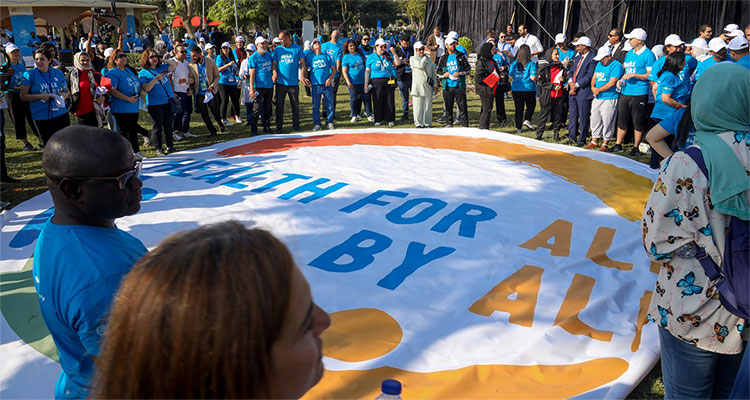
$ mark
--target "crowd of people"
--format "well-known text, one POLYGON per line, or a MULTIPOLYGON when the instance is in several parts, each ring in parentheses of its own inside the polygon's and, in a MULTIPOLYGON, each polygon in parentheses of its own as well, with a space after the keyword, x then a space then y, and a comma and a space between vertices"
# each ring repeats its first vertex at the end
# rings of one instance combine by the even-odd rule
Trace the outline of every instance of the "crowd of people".
MULTIPOLYGON (((699 28, 699 37, 687 43, 675 34, 665 38, 663 46, 646 48, 647 32, 637 27, 627 34, 615 28, 609 32, 608 42, 597 48, 585 34, 555 36, 555 47, 546 50, 524 25, 499 33, 489 30, 473 68, 456 32, 444 35, 437 29, 422 42, 403 36, 396 43, 367 34, 348 40, 337 31, 300 46, 285 30, 271 41, 258 33, 248 45, 243 36, 216 45, 202 36, 144 46, 138 66, 128 65, 125 35, 120 32, 117 48, 96 49, 95 35, 89 33, 69 72, 60 66, 53 48, 41 46, 34 51, 34 68, 27 68, 15 43, 5 45, 4 97, 19 140, 32 152, 27 128, 37 135, 55 213, 43 228, 35 247, 33 273, 42 315, 59 350, 62 369, 55 397, 234 397, 299 398, 322 377, 321 335, 331 320, 312 300, 309 287, 285 246, 270 233, 228 222, 174 235, 149 253, 138 239, 115 227, 114 220, 140 210, 140 136, 161 155, 172 152, 179 137, 190 137, 190 113, 198 111, 210 135, 241 122, 240 105, 244 103, 250 134, 283 132, 287 97, 291 108, 293 130, 300 131, 299 82, 311 91, 314 129, 334 129, 337 92, 343 79, 348 89, 351 123, 365 117, 376 126, 393 126, 396 117, 395 88, 400 90, 402 120, 409 120, 410 105, 415 127, 432 127, 432 99, 442 91, 445 107, 438 123, 468 127, 467 78, 473 70, 476 91, 481 100, 479 127, 488 130, 494 105, 498 125, 508 122, 503 102, 508 94, 514 99, 516 131, 533 128, 541 139, 549 120, 555 140, 568 122, 568 143, 604 151, 620 151, 628 128, 634 128, 636 150, 644 135, 653 148, 651 165, 662 170, 643 216, 643 243, 652 260, 662 264, 648 317, 660 326, 663 376, 667 398, 724 398, 730 395, 746 344, 746 321, 723 308, 698 260, 684 246, 699 246, 720 264, 729 216, 750 219, 748 164, 750 160, 750 84, 749 25, 744 32, 731 23, 714 39, 709 25, 699 28), (708 165, 707 175, 681 151, 697 143, 708 165), (153 121, 150 131, 139 125, 139 111, 145 109, 153 121), (247 328, 242 336, 231 333, 238 324, 247 328), (106 134, 107 124, 121 134, 106 134), (69 126, 72 113, 79 124, 69 126), (536 122, 531 119, 539 102, 536 122)), ((2 182, 12 182, 3 164, 2 182)))

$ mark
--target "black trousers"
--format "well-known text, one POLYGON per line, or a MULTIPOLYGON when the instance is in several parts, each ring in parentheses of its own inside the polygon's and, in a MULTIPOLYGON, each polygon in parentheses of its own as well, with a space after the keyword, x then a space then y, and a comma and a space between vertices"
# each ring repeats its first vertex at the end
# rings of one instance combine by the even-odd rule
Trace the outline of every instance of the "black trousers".
POLYGON ((501 125, 507 122, 507 117, 504 100, 504 96, 506 92, 498 89, 494 95, 498 125, 499 123, 501 125))
POLYGON ((49 140, 55 132, 66 127, 70 125, 70 118, 67 112, 60 116, 51 119, 45 120, 35 120, 36 125, 39 130, 41 138, 43 144, 46 145, 49 140))
POLYGON ((281 131, 283 127, 283 122, 285 107, 285 100, 288 94, 292 113, 292 120, 294 129, 299 130, 300 128, 299 105, 299 86, 290 86, 279 84, 275 84, 275 91, 276 113, 276 130, 281 131))
POLYGON ((371 81, 373 86, 372 89, 372 93, 373 109, 375 122, 395 122, 395 85, 388 85, 388 78, 376 78, 371 81))
POLYGON ((492 112, 493 104, 496 100, 495 95, 488 95, 480 94, 481 108, 480 112, 479 129, 489 129, 489 125, 490 117, 492 112))
POLYGON ((89 126, 98 127, 99 126, 95 111, 93 111, 86 114, 76 116, 77 122, 80 125, 85 125, 89 126))
POLYGON ((273 92, 273 88, 254 88, 258 94, 254 99, 252 116, 250 121, 251 133, 256 134, 258 131, 258 121, 260 118, 265 132, 270 128, 270 117, 272 112, 273 92))
POLYGON ((543 135, 548 120, 551 120, 553 132, 556 134, 564 127, 564 121, 565 101, 563 97, 550 97, 550 102, 547 104, 540 103, 540 110, 536 121, 537 131, 537 137, 539 138, 543 135))
POLYGON ((221 107, 220 114, 223 120, 226 120, 227 110, 230 101, 231 99, 232 105, 232 115, 236 116, 240 116, 240 103, 239 99, 240 93, 239 88, 234 84, 230 85, 220 84, 219 83, 218 88, 221 99, 221 107))
POLYGON ((196 110, 200 115, 206 127, 209 131, 210 135, 215 135, 217 131, 212 122, 209 115, 209 109, 220 128, 224 128, 219 108, 219 99, 216 97, 208 103, 204 103, 205 98, 205 94, 196 94, 196 110))
POLYGON ((170 149, 174 147, 173 140, 172 131, 173 113, 171 112, 170 105, 168 104, 156 105, 149 105, 147 108, 153 122, 153 126, 151 132, 151 140, 155 149, 162 150, 162 134, 163 132, 167 148, 170 149))
POLYGON ((533 91, 516 91, 512 93, 515 106, 515 125, 518 130, 522 129, 523 123, 526 120, 530 121, 532 117, 536 103, 536 93, 533 91))
POLYGON ((139 152, 138 127, 138 121, 139 113, 112 113, 117 123, 121 135, 130 142, 133 152, 135 153, 139 152))
POLYGON ((8 102, 10 118, 14 125, 16 139, 23 140, 27 138, 26 124, 28 124, 32 131, 41 141, 41 137, 31 114, 29 102, 23 101, 21 100, 19 92, 6 92, 6 98, 8 102))
POLYGON ((447 87, 444 89, 445 105, 445 111, 448 118, 448 122, 449 124, 453 122, 453 113, 454 101, 458 108, 458 123, 463 126, 468 126, 468 113, 467 106, 466 89, 447 87))

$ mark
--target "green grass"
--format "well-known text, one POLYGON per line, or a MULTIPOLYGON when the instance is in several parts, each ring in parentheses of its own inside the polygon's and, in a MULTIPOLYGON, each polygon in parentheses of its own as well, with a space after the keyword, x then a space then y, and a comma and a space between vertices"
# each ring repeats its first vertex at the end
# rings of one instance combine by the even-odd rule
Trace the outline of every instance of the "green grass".
MULTIPOLYGON (((6 160, 10 176, 24 180, 20 184, 4 185, 0 196, 1 200, 10 202, 9 209, 47 190, 41 164, 42 151, 23 151, 21 142, 15 139, 13 126, 6 113, 6 160)), ((243 125, 234 125, 226 128, 226 134, 221 134, 217 137, 208 137, 208 132, 197 113, 193 113, 191 119, 191 132, 198 135, 198 138, 190 138, 174 143, 177 151, 204 147, 217 143, 251 136, 248 128, 243 125)), ((664 393, 659 364, 656 366, 632 392, 627 398, 631 399, 655 399, 664 397, 664 393)), ((349 113, 348 92, 345 86, 341 86, 337 97, 336 128, 368 128, 374 125, 363 119, 354 124, 350 122, 349 113)), ((300 88, 300 113, 302 132, 312 131, 313 127, 311 105, 311 98, 304 96, 304 90, 300 88)), ((480 101, 477 95, 469 93, 467 97, 470 127, 478 127, 480 108, 480 101)), ((397 112, 396 119, 396 128, 414 128, 413 120, 400 122, 401 99, 397 90, 395 98, 397 112)), ((433 121, 442 114, 443 108, 442 96, 438 96, 433 103, 433 121)), ((493 111, 490 124, 491 130, 513 133, 516 128, 511 125, 498 129, 493 111)), ((291 111, 287 101, 285 109, 285 133, 294 133, 291 129, 291 111)), ((514 113, 513 101, 506 100, 506 110, 508 121, 512 124, 514 113)), ((151 123, 147 113, 141 112, 140 125, 150 130, 151 123)), ((148 157, 156 157, 155 150, 142 147, 141 152, 148 157)), ((640 162, 648 162, 649 156, 645 154, 639 154, 632 158, 640 162)), ((536 133, 525 129, 519 136, 534 138, 536 133)), ((552 143, 551 132, 547 132, 543 140, 552 143)), ((30 141, 34 144, 38 143, 29 130, 30 141)), ((630 145, 625 145, 624 158, 630 149, 630 145)), ((240 115, 244 123, 245 113, 243 108, 240 115)), ((564 137, 567 133, 567 129, 560 133, 564 137)), ((74 116, 70 123, 75 124, 74 116)), ((435 122, 434 127, 441 126, 435 122)))

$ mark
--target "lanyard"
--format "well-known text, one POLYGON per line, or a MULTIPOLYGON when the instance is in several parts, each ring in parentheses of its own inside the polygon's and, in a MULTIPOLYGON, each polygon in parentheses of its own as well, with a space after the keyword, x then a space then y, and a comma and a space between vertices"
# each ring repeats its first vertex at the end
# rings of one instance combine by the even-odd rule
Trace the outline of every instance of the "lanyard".
MULTIPOLYGON (((51 79, 47 79, 47 78, 44 73, 43 73, 37 69, 37 70, 45 82, 48 86, 48 93, 50 94, 54 94, 52 90, 51 79)), ((48 70, 48 74, 52 75, 51 74, 51 71, 48 70)))

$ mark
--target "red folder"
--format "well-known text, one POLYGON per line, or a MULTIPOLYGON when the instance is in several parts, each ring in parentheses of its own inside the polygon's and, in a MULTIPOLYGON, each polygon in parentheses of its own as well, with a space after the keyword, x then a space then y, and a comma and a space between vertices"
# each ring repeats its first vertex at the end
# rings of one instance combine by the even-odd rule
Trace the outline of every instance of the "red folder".
POLYGON ((495 70, 483 80, 483 82, 493 89, 493 94, 495 93, 497 85, 500 79, 500 77, 496 70, 495 70))

